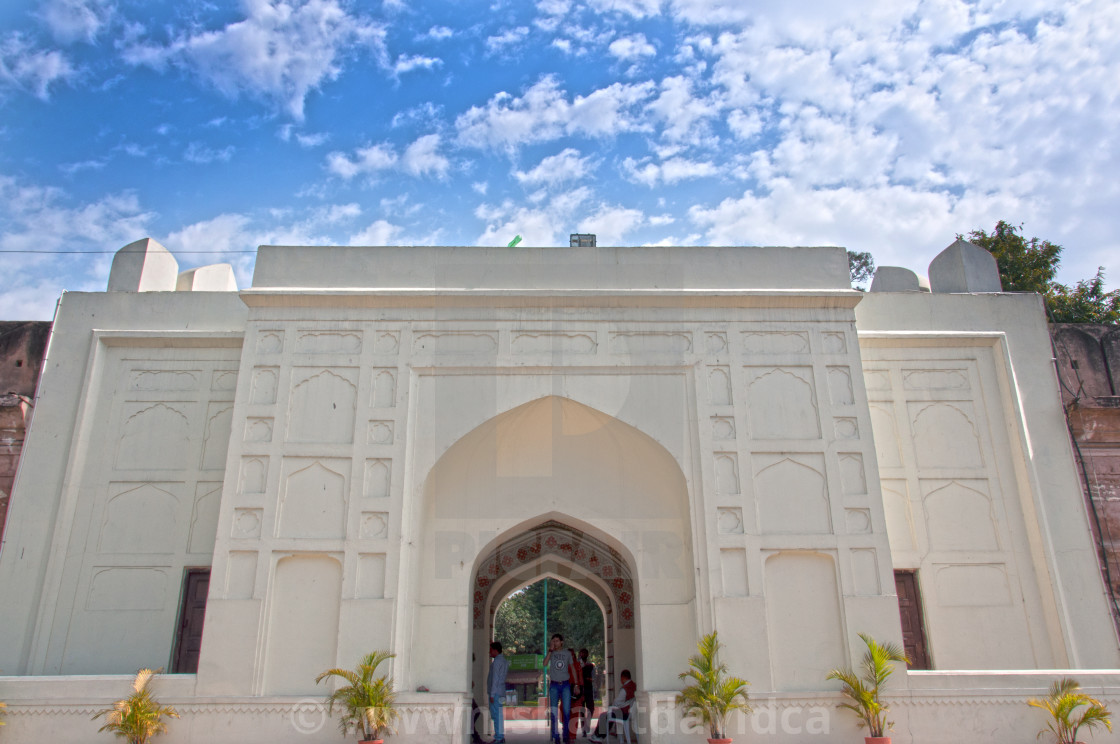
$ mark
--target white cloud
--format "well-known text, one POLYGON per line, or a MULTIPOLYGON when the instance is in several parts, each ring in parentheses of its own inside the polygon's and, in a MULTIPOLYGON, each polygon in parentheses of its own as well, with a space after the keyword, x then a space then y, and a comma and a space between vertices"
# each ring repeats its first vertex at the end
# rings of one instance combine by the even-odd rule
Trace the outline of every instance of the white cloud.
POLYGON ((481 204, 475 211, 475 216, 486 222, 486 228, 477 241, 477 245, 505 245, 517 234, 522 235, 524 246, 567 245, 567 236, 571 231, 571 226, 577 222, 584 203, 591 197, 591 191, 586 187, 579 187, 570 191, 557 194, 540 206, 530 207, 508 200, 499 205, 481 204))
POLYGON ((644 213, 640 210, 615 206, 602 205, 593 215, 584 219, 578 223, 578 232, 596 234, 598 245, 621 245, 625 235, 643 223, 645 219, 644 213))
POLYGON ((92 42, 99 32, 108 22, 113 13, 113 8, 102 0, 47 0, 41 7, 41 16, 56 40, 65 43, 83 40, 92 42))
POLYGON ((332 152, 327 157, 327 166, 329 171, 348 181, 358 175, 372 174, 392 168, 397 164, 398 157, 391 145, 383 143, 357 149, 353 158, 341 152, 332 152))
POLYGON ((608 50, 611 55, 623 61, 633 61, 645 57, 651 57, 656 55, 656 48, 648 42, 644 35, 640 33, 620 38, 610 43, 608 50))
POLYGON ((360 148, 352 155, 336 151, 328 154, 326 162, 328 171, 346 180, 362 175, 372 175, 385 171, 396 169, 417 177, 426 176, 445 177, 451 165, 449 159, 440 153, 441 138, 440 134, 429 134, 418 138, 404 149, 400 156, 390 143, 381 143, 360 148))
POLYGON ((220 149, 213 149, 200 142, 191 142, 184 153, 184 160, 198 164, 206 164, 214 162, 228 162, 232 157, 235 151, 235 147, 230 146, 220 149))
POLYGON ((659 183, 670 185, 685 180, 715 176, 719 174, 719 167, 708 161, 695 161, 679 157, 672 157, 658 164, 644 160, 640 161, 627 157, 622 164, 622 171, 627 180, 645 185, 652 188, 659 183))
POLYGON ((520 43, 527 37, 530 31, 528 27, 522 26, 505 30, 499 34, 491 36, 486 39, 486 45, 489 52, 494 53, 500 51, 506 47, 520 43))
MULTIPOLYGON (((251 221, 247 215, 232 213, 225 213, 209 219, 188 225, 167 235, 162 242, 172 253, 197 251, 229 253, 246 250, 251 250, 257 247, 248 229, 251 221)), ((209 257, 202 262, 210 262, 209 257)), ((193 255, 191 260, 198 260, 193 255)))
POLYGON ((367 46, 383 57, 384 27, 366 18, 352 15, 336 0, 245 0, 246 18, 217 30, 183 33, 165 45, 154 43, 135 43, 124 48, 125 61, 158 69, 170 64, 187 68, 230 98, 245 94, 273 102, 297 120, 302 120, 305 100, 309 94, 340 74, 344 54, 357 47, 367 46))
POLYGON ((383 220, 377 220, 358 233, 350 237, 349 244, 359 246, 375 246, 396 245, 395 239, 402 231, 401 227, 383 220))
POLYGON ((102 251, 121 247, 148 234, 155 215, 143 209, 136 194, 129 192, 105 195, 93 201, 79 202, 60 189, 32 184, 0 174, 0 250, 4 251, 5 289, 0 295, 0 317, 19 319, 50 319, 61 290, 100 291, 105 289, 112 255, 49 254, 45 251, 102 251))
POLYGON ((400 55, 393 67, 394 74, 398 75, 409 72, 416 69, 432 69, 443 64, 441 59, 419 55, 410 56, 400 55))
POLYGON ((39 49, 18 33, 12 33, 0 39, 0 87, 10 87, 28 92, 42 100, 48 100, 50 93, 50 89, 53 84, 71 79, 75 75, 75 71, 67 57, 60 51, 39 49))
POLYGON ((719 105, 709 100, 705 100, 694 97, 692 93, 692 81, 682 76, 675 76, 662 80, 659 97, 648 105, 648 110, 666 125, 661 134, 670 141, 686 141, 696 144, 703 139, 707 131, 704 121, 719 115, 719 105))
POLYGON ((580 157, 579 150, 568 148, 557 154, 543 158, 538 165, 526 172, 520 171, 514 171, 513 175, 519 182, 532 185, 541 184, 553 185, 584 178, 591 168, 591 157, 580 157))
POLYGON ((434 175, 439 178, 445 177, 450 166, 450 161, 439 152, 441 138, 439 134, 428 134, 420 137, 406 148, 401 159, 401 165, 404 171, 414 176, 434 175))
POLYGON ((660 11, 661 0, 590 0, 590 6, 600 12, 614 12, 631 16, 635 18, 643 18, 658 15, 660 11))
POLYGON ((436 25, 430 28, 426 33, 422 35, 422 38, 427 38, 435 40, 444 40, 452 37, 455 33, 451 29, 445 26, 436 25))
POLYGON ((649 128, 638 115, 637 106, 649 97, 653 89, 652 83, 632 84, 615 83, 584 96, 576 96, 570 102, 554 77, 546 76, 530 87, 522 97, 516 98, 505 92, 498 93, 483 107, 473 107, 458 117, 455 123, 460 143, 470 147, 514 150, 524 144, 554 140, 566 134, 580 134, 598 137, 612 136, 629 131, 642 131, 649 128))

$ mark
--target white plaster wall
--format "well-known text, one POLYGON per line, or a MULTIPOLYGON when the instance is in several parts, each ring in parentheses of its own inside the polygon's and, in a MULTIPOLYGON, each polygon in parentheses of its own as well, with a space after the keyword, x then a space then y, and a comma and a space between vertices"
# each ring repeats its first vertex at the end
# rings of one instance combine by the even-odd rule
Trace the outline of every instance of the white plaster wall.
POLYGON ((22 457, 0 559, 0 586, 8 600, 0 604, 0 626, 5 629, 0 651, 0 668, 8 673, 46 674, 70 671, 88 673, 130 671, 140 662, 159 667, 168 665, 183 566, 210 563, 209 532, 214 489, 223 475, 222 430, 229 372, 236 369, 246 307, 231 294, 115 293, 66 293, 60 302, 38 391, 35 416, 22 457), (174 449, 152 451, 165 431, 158 427, 153 441, 146 438, 147 427, 126 424, 143 411, 184 422, 174 449), (126 570, 134 573, 149 591, 142 592, 129 581, 118 582, 126 570), (154 497, 129 504, 129 498, 146 494, 154 497), (166 460, 143 463, 151 454, 166 460))
POLYGON ((899 448, 881 441, 879 458, 897 568, 918 568, 937 668, 1035 668, 1051 666, 1106 669, 1120 667, 1120 657, 1068 439, 1041 302, 1036 295, 870 293, 856 309, 873 409, 883 411, 875 436, 891 422, 900 431, 899 448), (921 461, 909 441, 917 410, 943 412, 959 424, 955 441, 922 435, 927 445, 921 461), (937 491, 949 497, 949 509, 928 517, 930 495, 937 491), (968 580, 943 581, 947 569, 968 580))

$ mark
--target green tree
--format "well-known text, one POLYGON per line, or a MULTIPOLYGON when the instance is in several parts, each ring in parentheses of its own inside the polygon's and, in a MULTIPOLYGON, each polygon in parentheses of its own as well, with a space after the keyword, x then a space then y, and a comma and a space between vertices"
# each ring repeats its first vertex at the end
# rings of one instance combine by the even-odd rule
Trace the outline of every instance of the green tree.
MULTIPOLYGON (((1022 226, 1017 227, 1001 219, 990 234, 982 230, 972 230, 966 240, 989 251, 996 260, 1003 290, 1010 292, 1036 292, 1044 296, 1048 295, 1060 262, 1062 246, 1033 237, 1028 240, 1021 234, 1022 226)), ((965 239, 959 234, 957 239, 965 239)))
POLYGON ((1099 268, 1094 278, 1080 281, 1072 288, 1054 280, 1061 258, 1062 246, 1034 237, 1027 239, 1022 234, 1022 227, 1000 220, 990 234, 982 230, 972 230, 966 239, 989 251, 996 260, 1003 290, 1010 292, 1036 292, 1042 295, 1052 322, 1073 323, 1096 323, 1115 324, 1120 322, 1120 290, 1104 292, 1104 267, 1099 268))
POLYGON ((544 654, 544 583, 548 581, 548 634, 560 633, 565 638, 565 645, 576 649, 587 648, 593 662, 600 665, 604 659, 603 618, 598 605, 587 595, 574 587, 554 579, 543 579, 510 595, 498 608, 495 620, 494 636, 509 653, 530 654, 544 654))
POLYGON ((1073 289, 1055 282, 1047 299, 1053 323, 1090 323, 1113 324, 1120 323, 1120 290, 1104 291, 1104 267, 1099 267, 1094 279, 1079 281, 1073 289))
POLYGON ((875 262, 870 252, 860 252, 848 250, 847 252, 850 275, 850 280, 853 286, 862 284, 872 278, 875 270, 875 262))

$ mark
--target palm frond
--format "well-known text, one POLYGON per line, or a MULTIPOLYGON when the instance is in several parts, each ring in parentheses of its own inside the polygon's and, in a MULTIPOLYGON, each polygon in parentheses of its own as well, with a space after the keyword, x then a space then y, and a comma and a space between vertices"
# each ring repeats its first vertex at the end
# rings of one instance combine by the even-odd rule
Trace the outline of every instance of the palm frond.
POLYGON ((880 737, 894 725, 885 718, 890 707, 881 701, 880 692, 894 672, 893 662, 910 663, 902 648, 893 642, 880 643, 869 635, 860 632, 859 636, 867 648, 861 660, 859 676, 853 669, 833 669, 825 678, 829 680, 835 679, 842 683, 842 692, 853 702, 838 704, 842 708, 852 710, 860 719, 859 726, 868 728, 868 736, 880 737))
POLYGON ((1072 678, 1061 678, 1051 684, 1046 699, 1029 699, 1027 705, 1047 711, 1050 717, 1046 727, 1039 731, 1038 737, 1042 736, 1048 731, 1055 736, 1057 744, 1074 744, 1077 740, 1078 730, 1084 727, 1090 730, 1103 725, 1107 730, 1112 731, 1111 712, 1102 702, 1080 691, 1080 684, 1072 678))
POLYGON ((109 731, 133 744, 145 744, 153 737, 168 730, 163 718, 180 718, 174 707, 161 705, 152 695, 149 684, 158 672, 150 669, 140 669, 132 684, 132 694, 114 703, 113 707, 100 711, 93 716, 94 720, 103 716, 107 722, 99 729, 99 732, 109 731))
POLYGON ((728 675, 727 666, 719 661, 718 654, 722 645, 718 640, 717 633, 713 631, 698 641, 698 653, 689 659, 690 669, 679 674, 678 678, 687 682, 676 698, 676 704, 682 708, 686 717, 693 717, 708 727, 713 739, 723 738, 724 726, 729 715, 737 710, 749 713, 752 709, 748 701, 747 688, 750 684, 746 680, 728 675))
POLYGON ((380 665, 395 656, 385 651, 375 651, 363 656, 355 670, 337 668, 328 670, 317 676, 316 683, 332 678, 338 678, 347 684, 337 688, 327 696, 328 712, 333 714, 336 703, 344 712, 339 722, 339 728, 345 737, 352 728, 363 737, 376 737, 380 731, 392 730, 399 713, 395 709, 395 695, 392 678, 386 675, 375 676, 380 665))

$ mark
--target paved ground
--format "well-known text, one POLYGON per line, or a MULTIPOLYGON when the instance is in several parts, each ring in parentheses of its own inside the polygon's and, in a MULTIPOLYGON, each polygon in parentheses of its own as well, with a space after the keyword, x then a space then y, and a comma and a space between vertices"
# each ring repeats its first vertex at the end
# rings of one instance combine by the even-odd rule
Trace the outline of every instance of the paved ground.
MULTIPOLYGON (((549 725, 547 721, 508 721, 506 725, 506 740, 508 744, 548 744, 549 725)), ((573 740, 573 744, 583 744, 589 741, 581 736, 573 740)), ((489 741, 493 737, 488 734, 483 737, 485 741, 489 741)), ((612 743, 619 740, 612 737, 612 743)))

